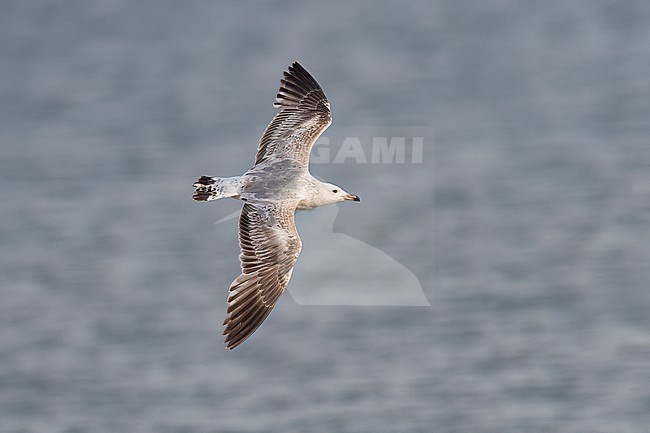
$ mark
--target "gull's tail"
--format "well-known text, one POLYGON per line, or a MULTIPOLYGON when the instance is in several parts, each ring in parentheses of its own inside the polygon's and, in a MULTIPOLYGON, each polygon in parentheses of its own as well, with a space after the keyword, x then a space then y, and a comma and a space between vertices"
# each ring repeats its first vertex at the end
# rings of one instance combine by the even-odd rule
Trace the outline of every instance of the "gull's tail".
POLYGON ((220 199, 226 197, 231 197, 238 198, 239 195, 237 178, 223 178, 206 176, 202 176, 192 185, 196 188, 193 195, 193 199, 197 201, 208 201, 220 199))

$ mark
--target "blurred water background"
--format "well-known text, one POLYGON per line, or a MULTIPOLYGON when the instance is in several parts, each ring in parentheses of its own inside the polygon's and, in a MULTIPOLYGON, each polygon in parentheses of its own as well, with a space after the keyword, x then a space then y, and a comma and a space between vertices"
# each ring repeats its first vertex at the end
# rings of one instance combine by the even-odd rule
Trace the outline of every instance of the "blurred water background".
MULTIPOLYGON (((647 1, 509 1, 360 2, 62 1, 21 0, 0 2, 0 432, 456 432, 460 433, 555 432, 621 433, 650 431, 650 7, 647 1), (298 59, 320 80, 331 102, 336 127, 435 130, 435 144, 428 135, 422 164, 318 164, 312 171, 363 197, 363 204, 341 204, 332 230, 369 244, 406 266, 419 280, 432 307, 376 306, 306 306, 286 295, 256 336, 234 352, 224 351, 220 334, 227 286, 238 273, 235 221, 214 225, 215 221, 239 207, 235 201, 200 205, 191 201, 191 183, 202 174, 236 175, 250 167, 258 137, 275 111, 271 106, 282 70, 298 59)), ((351 275, 308 262, 300 272, 315 294, 333 285, 349 289, 383 284, 382 274, 351 275)), ((312 255, 336 255, 328 241, 328 231, 302 239, 312 255)), ((322 214, 300 214, 299 227, 322 214)))

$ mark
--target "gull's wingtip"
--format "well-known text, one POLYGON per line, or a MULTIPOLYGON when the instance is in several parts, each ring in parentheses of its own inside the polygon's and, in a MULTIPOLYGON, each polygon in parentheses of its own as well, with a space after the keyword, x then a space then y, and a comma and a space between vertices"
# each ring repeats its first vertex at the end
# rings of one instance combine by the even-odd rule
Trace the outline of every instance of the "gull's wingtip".
MULTIPOLYGON (((274 107, 279 108, 295 108, 299 106, 304 99, 312 97, 312 105, 317 105, 321 102, 325 103, 327 100, 320 86, 315 79, 298 61, 294 61, 284 72, 280 87, 276 96, 274 107)), ((316 106, 312 106, 308 108, 316 109, 316 106)), ((327 106, 328 111, 330 106, 327 106)))

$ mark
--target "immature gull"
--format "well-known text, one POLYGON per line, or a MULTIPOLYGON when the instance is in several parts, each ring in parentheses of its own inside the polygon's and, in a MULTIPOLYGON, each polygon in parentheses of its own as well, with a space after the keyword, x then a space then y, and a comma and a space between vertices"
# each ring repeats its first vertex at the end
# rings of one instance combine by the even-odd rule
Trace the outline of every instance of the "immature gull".
POLYGON ((244 203, 239 220, 240 259, 242 272, 230 285, 224 331, 226 347, 233 350, 254 333, 267 317, 288 284, 302 244, 294 222, 295 210, 309 209, 346 200, 360 201, 359 197, 348 193, 338 186, 317 180, 309 173, 309 157, 312 146, 325 129, 331 124, 330 104, 318 83, 299 63, 294 62, 284 74, 274 106, 280 109, 261 137, 254 166, 241 176, 224 178, 203 176, 195 183, 194 201, 209 201, 227 197, 241 199, 244 203))

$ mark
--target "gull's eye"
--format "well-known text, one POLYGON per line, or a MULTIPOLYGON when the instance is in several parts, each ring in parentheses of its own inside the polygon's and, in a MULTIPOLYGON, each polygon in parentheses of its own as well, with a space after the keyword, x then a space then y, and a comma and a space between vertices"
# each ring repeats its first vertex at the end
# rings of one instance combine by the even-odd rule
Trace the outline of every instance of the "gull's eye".
POLYGON ((335 189, 331 192, 336 193, 339 191, 336 189, 335 189))

